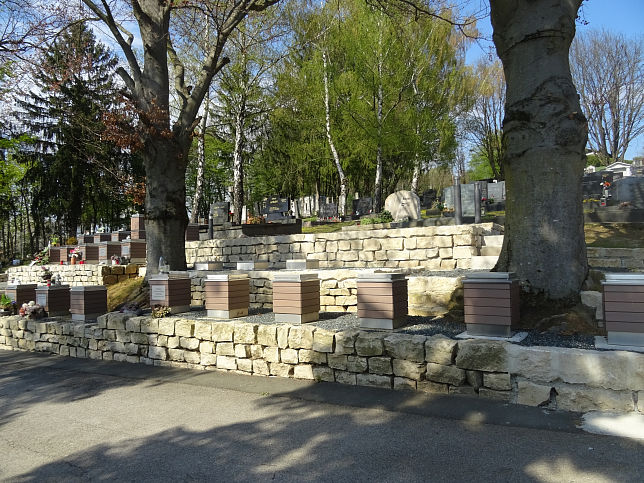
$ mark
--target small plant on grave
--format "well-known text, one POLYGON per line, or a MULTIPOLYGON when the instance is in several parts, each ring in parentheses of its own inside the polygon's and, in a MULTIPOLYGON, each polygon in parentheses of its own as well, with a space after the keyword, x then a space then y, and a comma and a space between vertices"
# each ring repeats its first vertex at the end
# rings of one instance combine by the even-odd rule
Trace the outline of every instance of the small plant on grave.
POLYGON ((42 266, 41 279, 45 282, 51 281, 53 275, 49 268, 45 266, 42 266))
POLYGON ((261 224, 263 220, 264 219, 260 216, 249 215, 247 218, 247 224, 261 224))
POLYGON ((50 248, 46 247, 45 248, 33 256, 33 259, 37 265, 44 265, 49 264, 49 249, 50 248))
POLYGON ((9 313, 4 315, 15 315, 17 312, 17 304, 13 301, 6 295, 2 294, 0 297, 0 309, 9 313))
POLYGON ((157 304, 153 306, 151 315, 155 318, 162 318, 166 317, 171 314, 171 310, 170 307, 162 305, 157 304))
POLYGON ((71 236, 66 240, 66 244, 67 246, 76 245, 78 242, 77 238, 73 236, 71 236))

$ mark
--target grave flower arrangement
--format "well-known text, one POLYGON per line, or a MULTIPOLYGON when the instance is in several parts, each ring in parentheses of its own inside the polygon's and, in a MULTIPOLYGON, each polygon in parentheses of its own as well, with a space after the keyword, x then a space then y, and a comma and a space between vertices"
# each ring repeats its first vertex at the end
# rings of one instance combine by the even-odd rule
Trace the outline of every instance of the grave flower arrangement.
POLYGON ((51 271, 46 266, 42 266, 42 270, 41 277, 43 281, 49 285, 51 281, 53 275, 51 271))
POLYGON ((152 309, 151 315, 155 318, 163 318, 171 314, 171 310, 170 307, 162 305, 156 304, 155 304, 152 309))
POLYGON ((41 305, 37 304, 33 301, 23 304, 19 311, 20 316, 25 316, 31 319, 39 319, 44 317, 45 313, 44 309, 41 305))
POLYGON ((36 254, 33 258, 33 262, 35 262, 35 264, 42 265, 48 264, 50 260, 49 259, 49 249, 50 248, 46 247, 45 248, 36 254))

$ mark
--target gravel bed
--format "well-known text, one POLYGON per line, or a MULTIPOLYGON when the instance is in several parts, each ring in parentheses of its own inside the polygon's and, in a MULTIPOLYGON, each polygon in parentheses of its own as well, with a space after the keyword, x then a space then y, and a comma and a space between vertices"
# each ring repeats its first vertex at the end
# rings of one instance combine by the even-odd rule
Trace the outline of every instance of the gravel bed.
MULTIPOLYGON (((439 334, 452 338, 466 330, 466 324, 435 316, 408 316, 406 325, 391 332, 405 334, 431 336, 439 334)), ((544 346, 568 348, 595 349, 594 336, 588 335, 580 335, 564 336, 557 333, 528 331, 528 336, 518 344, 524 346, 544 346)), ((359 321, 356 313, 334 312, 320 312, 320 320, 306 325, 310 325, 335 332, 350 329, 359 329, 359 321)), ((274 313, 269 309, 256 309, 249 309, 249 316, 239 318, 240 321, 258 324, 275 324, 274 313)), ((187 316, 193 319, 199 319, 208 318, 205 310, 194 310, 184 314, 177 314, 178 317, 187 316)))

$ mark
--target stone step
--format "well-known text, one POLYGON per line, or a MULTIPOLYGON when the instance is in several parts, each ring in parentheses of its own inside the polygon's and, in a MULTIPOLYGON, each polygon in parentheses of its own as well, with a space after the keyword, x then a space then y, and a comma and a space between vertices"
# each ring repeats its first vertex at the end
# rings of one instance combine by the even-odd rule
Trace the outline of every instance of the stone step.
POLYGON ((498 256, 476 256, 471 258, 471 269, 486 270, 492 269, 495 265, 498 259, 498 256))
POLYGON ((480 250, 480 255, 483 256, 494 256, 498 257, 498 255, 500 255, 502 247, 500 245, 498 246, 495 245, 491 246, 482 246, 480 250))
POLYGON ((486 246, 502 246, 504 236, 502 235, 487 235, 483 237, 483 245, 486 246))

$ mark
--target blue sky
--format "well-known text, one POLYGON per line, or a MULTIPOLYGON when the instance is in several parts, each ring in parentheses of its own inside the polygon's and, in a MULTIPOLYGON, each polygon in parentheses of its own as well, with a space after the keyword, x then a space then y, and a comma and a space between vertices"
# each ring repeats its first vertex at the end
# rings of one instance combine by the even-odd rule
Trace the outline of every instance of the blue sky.
MULTIPOLYGON (((644 0, 586 0, 583 4, 581 9, 582 19, 586 21, 587 25, 577 24, 577 33, 593 29, 604 29, 630 36, 644 35, 644 0)), ((468 62, 473 61, 482 55, 488 54, 489 49, 493 47, 492 42, 483 42, 471 47, 467 55, 468 62)), ((627 153, 627 159, 632 159, 633 156, 644 155, 644 136, 640 136, 632 142, 627 153)), ((489 17, 479 22, 479 30, 487 37, 491 38, 491 26, 489 17)))

